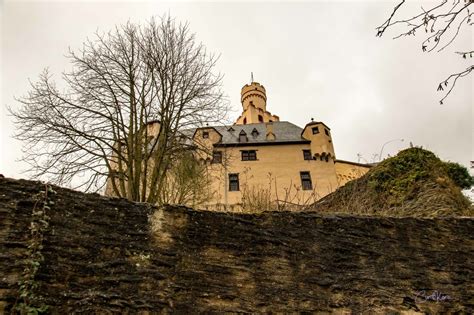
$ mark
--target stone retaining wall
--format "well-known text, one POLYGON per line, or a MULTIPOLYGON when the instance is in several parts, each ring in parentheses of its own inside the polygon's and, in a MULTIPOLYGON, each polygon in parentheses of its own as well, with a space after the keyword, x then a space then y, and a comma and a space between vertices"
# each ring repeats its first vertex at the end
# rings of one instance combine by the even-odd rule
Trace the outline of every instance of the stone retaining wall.
MULTIPOLYGON (((79 313, 140 313, 144 314, 170 312, 293 312, 297 311, 355 313, 398 311, 402 313, 474 313, 473 240, 474 222, 473 218, 446 218, 432 219, 323 216, 313 213, 276 212, 251 215, 200 211, 177 207, 170 207, 159 210, 148 205, 77 192, 52 186, 55 192, 47 196, 52 202, 47 212, 49 228, 45 232, 41 252, 44 258, 35 277, 37 285, 35 303, 48 305, 49 312, 54 314, 79 313)), ((9 313, 18 300, 20 279, 29 259, 28 245, 32 238, 30 231, 33 209, 40 206, 36 201, 38 192, 45 190, 45 185, 38 182, 0 178, 0 313, 9 313)))

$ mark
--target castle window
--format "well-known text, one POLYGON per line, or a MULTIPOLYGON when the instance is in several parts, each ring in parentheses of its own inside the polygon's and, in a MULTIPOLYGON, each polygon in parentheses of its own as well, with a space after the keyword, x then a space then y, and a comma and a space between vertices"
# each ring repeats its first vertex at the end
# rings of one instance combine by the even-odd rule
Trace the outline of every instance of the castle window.
POLYGON ((259 134, 259 133, 255 127, 252 131, 252 135, 255 139, 259 134))
POLYGON ((312 190, 312 183, 311 179, 310 172, 300 172, 301 182, 303 191, 304 190, 312 190))
POLYGON ((202 136, 202 137, 206 139, 209 138, 209 132, 207 131, 203 131, 202 136))
POLYGON ((313 127, 312 130, 312 134, 318 134, 319 132, 319 127, 313 127))
POLYGON ((238 174, 229 174, 229 191, 239 191, 239 179, 238 174))
POLYGON ((243 124, 246 124, 247 123, 247 119, 245 118, 244 117, 243 124))
POLYGON ((247 134, 246 134, 244 130, 242 130, 239 134, 239 142, 248 142, 247 134))
POLYGON ((222 152, 220 151, 214 151, 213 153, 213 157, 211 163, 221 163, 222 161, 222 152))
POLYGON ((325 133, 328 137, 329 136, 329 132, 325 127, 324 131, 325 129, 325 133))
POLYGON ((258 120, 261 124, 262 122, 263 124, 264 120, 262 115, 258 115, 258 120))
POLYGON ((305 160, 312 160, 311 150, 303 150, 304 161, 305 160))
POLYGON ((244 161, 250 161, 257 160, 256 155, 256 150, 245 150, 241 151, 241 160, 244 161))

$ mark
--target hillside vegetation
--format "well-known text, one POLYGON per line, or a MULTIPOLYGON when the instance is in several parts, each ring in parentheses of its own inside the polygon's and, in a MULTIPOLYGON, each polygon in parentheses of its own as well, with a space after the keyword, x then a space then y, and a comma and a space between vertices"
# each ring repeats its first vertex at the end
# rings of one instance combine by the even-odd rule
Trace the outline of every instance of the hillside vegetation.
POLYGON ((403 217, 407 216, 422 217, 455 216, 474 216, 474 209, 469 200, 462 194, 461 190, 469 187, 474 183, 466 168, 456 163, 444 162, 431 152, 420 148, 410 148, 400 152, 397 156, 385 160, 375 166, 366 174, 360 178, 348 183, 313 205, 312 210, 320 212, 341 213, 403 217))

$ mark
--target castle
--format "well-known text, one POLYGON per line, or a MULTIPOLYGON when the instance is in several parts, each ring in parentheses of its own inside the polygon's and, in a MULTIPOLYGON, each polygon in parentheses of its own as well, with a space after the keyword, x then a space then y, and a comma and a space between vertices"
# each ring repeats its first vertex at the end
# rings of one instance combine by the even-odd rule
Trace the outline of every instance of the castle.
MULTIPOLYGON (((248 202, 266 202, 298 206, 311 204, 353 179, 360 177, 368 171, 370 165, 340 160, 336 159, 330 128, 322 122, 312 121, 302 128, 286 121, 280 121, 279 116, 270 113, 267 109, 267 97, 265 87, 255 81, 242 87, 241 94, 242 113, 232 126, 207 126, 187 131, 188 136, 197 148, 195 156, 206 167, 209 180, 208 188, 211 197, 203 207, 210 209, 236 211, 242 208, 248 202)), ((155 121, 148 126, 152 133, 159 130, 159 122, 155 121)), ((110 188, 106 194, 111 195, 110 188)))

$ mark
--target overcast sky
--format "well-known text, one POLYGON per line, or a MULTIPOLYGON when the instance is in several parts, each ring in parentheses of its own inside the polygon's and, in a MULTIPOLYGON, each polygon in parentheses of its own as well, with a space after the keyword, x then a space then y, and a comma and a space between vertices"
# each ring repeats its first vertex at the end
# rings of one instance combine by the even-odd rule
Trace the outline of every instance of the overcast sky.
MULTIPOLYGON (((234 119, 241 113, 240 90, 244 84, 249 83, 251 71, 256 81, 264 85, 267 91, 267 109, 284 121, 289 121, 302 127, 312 119, 325 122, 331 129, 337 158, 357 162, 359 153, 370 163, 374 154, 379 154, 385 142, 396 139, 406 140, 387 143, 382 155, 393 154, 412 143, 431 150, 443 159, 458 162, 468 166, 473 157, 473 75, 460 81, 443 106, 437 102, 443 95, 436 91, 437 84, 453 72, 464 70, 470 62, 454 55, 453 51, 473 49, 472 27, 463 29, 454 44, 441 53, 422 53, 420 48, 421 36, 392 40, 390 36, 375 38, 375 28, 387 18, 397 1, 263 2, 168 2, 58 1, 2 1, 1 6, 1 63, 0 172, 6 176, 20 178, 23 165, 15 161, 21 157, 21 144, 11 138, 14 128, 5 106, 17 107, 14 97, 23 96, 28 90, 28 79, 35 80, 40 72, 47 66, 57 79, 60 73, 69 67, 65 55, 69 47, 76 49, 97 30, 106 31, 128 21, 143 23, 151 17, 168 13, 179 21, 189 21, 191 30, 210 51, 220 54, 217 70, 224 74, 223 87, 235 111, 232 115, 234 119)), ((406 12, 418 12, 420 5, 405 7, 406 12)))

